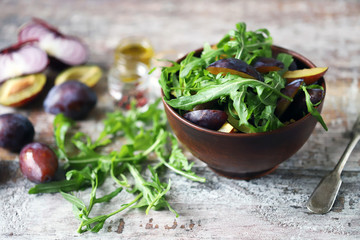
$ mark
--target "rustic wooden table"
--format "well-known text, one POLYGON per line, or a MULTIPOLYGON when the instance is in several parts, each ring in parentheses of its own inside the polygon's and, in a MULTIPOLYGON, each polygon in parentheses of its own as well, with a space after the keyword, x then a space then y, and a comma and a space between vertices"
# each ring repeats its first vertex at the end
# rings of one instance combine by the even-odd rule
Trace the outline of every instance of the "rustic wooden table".
MULTIPOLYGON (((70 204, 64 200, 60 194, 28 195, 27 190, 34 185, 23 177, 18 168, 18 155, 0 151, 0 239, 115 239, 332 239, 360 239, 360 146, 356 147, 342 175, 343 184, 332 211, 325 215, 312 214, 305 207, 306 201, 321 178, 333 168, 349 141, 351 127, 359 111, 360 41, 360 2, 355 0, 318 0, 228 1, 218 0, 198 1, 188 0, 180 1, 112 0, 96 1, 69 0, 55 1, 19 0, 1 0, 0 5, 0 49, 17 42, 17 28, 34 16, 43 18, 66 33, 79 36, 89 45, 91 52, 90 62, 101 65, 106 73, 112 61, 112 51, 121 38, 131 35, 145 35, 153 42, 158 58, 176 59, 179 55, 202 46, 204 42, 216 42, 239 21, 245 21, 249 29, 268 28, 272 34, 275 44, 294 50, 310 58, 316 65, 329 67, 326 77, 328 90, 323 112, 323 116, 329 128, 327 133, 318 125, 309 140, 300 151, 284 163, 272 174, 250 181, 232 180, 215 175, 206 165, 195 159, 195 171, 208 179, 206 183, 194 183, 172 174, 173 186, 168 198, 170 204, 181 214, 177 219, 170 211, 151 211, 148 216, 142 211, 130 210, 111 218, 98 234, 88 233, 81 235, 75 233, 79 222, 73 215, 70 204)), ((52 144, 53 140, 51 126, 53 117, 44 113, 39 100, 30 107, 18 109, 0 107, 0 113, 19 112, 27 116, 34 123, 36 132, 35 140, 52 144)), ((96 128, 106 112, 113 111, 113 102, 107 91, 105 75, 95 89, 99 97, 99 103, 87 120, 80 123, 82 129, 96 128)), ((104 204, 102 211, 108 212, 123 202, 121 198, 114 198, 110 204, 104 204)))

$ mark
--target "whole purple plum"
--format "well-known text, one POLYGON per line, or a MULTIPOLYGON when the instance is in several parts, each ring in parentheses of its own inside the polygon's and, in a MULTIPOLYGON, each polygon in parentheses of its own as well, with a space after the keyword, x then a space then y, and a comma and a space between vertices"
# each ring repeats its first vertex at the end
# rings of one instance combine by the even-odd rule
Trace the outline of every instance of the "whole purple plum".
POLYGON ((58 167, 58 160, 56 155, 52 149, 48 145, 41 143, 37 142, 33 142, 24 146, 21 151, 19 155, 19 161, 20 169, 24 176, 25 176, 31 181, 37 183, 46 182, 51 180, 55 174, 58 167))
POLYGON ((72 119, 76 120, 80 120, 85 118, 88 114, 95 106, 97 102, 97 97, 94 91, 90 88, 84 84, 78 81, 68 81, 58 85, 54 86, 49 92, 44 102, 44 108, 46 112, 53 114, 57 114, 62 113, 66 116, 72 119))
POLYGON ((34 135, 35 133, 33 125, 26 117, 20 114, 12 113, 8 113, 0 115, 0 146, 10 151, 15 152, 19 152, 23 146, 33 141, 34 135))

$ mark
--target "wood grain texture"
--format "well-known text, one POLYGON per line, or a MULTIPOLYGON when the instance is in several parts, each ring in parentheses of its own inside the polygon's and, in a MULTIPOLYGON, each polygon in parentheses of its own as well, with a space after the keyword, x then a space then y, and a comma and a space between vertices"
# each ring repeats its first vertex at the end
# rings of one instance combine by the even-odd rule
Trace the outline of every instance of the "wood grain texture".
MULTIPOLYGON (((196 173, 207 178, 206 184, 191 182, 173 174, 168 174, 173 180, 172 190, 168 195, 169 203, 181 214, 178 219, 169 211, 151 211, 147 216, 143 211, 130 210, 109 219, 100 233, 79 235, 76 230, 79 223, 73 215, 70 204, 58 194, 28 195, 27 190, 34 185, 23 178, 18 168, 17 155, 0 150, 0 239, 210 239, 360 239, 360 146, 356 147, 347 164, 342 176, 343 184, 333 210, 327 215, 313 215, 306 209, 305 204, 312 191, 323 176, 333 168, 349 141, 351 127, 360 109, 359 87, 360 65, 360 2, 355 0, 328 1, 324 0, 262 1, 187 0, 181 1, 111 0, 97 1, 67 0, 57 1, 15 0, 2 0, 0 4, 0 49, 17 41, 17 29, 33 16, 45 19, 65 33, 79 36, 90 46, 91 54, 90 62, 100 65, 106 72, 112 61, 112 51, 121 38, 130 35, 145 35, 152 41, 158 58, 174 59, 202 46, 204 42, 216 42, 238 21, 245 21, 249 29, 268 28, 272 34, 275 44, 294 50, 306 56, 319 66, 329 66, 326 74, 327 94, 322 114, 329 128, 327 133, 318 125, 309 140, 302 149, 271 174, 262 178, 249 181, 232 180, 217 176, 201 162, 194 158, 196 173)), ((44 113, 41 106, 45 93, 29 107, 18 109, 0 107, 0 114, 15 111, 26 115, 34 123, 36 133, 35 140, 53 144, 52 127, 53 116, 44 113)), ((101 129, 101 121, 106 113, 114 109, 113 101, 107 92, 106 75, 95 88, 100 101, 87 120, 79 123, 79 129, 95 136, 101 129)), ((123 203, 131 199, 131 195, 121 194, 109 203, 95 209, 94 213, 106 213, 116 209, 123 203)), ((103 191, 110 190, 115 187, 109 182, 103 186, 103 191)), ((76 194, 81 197, 89 194, 87 190, 76 194)), ((54 76, 50 74, 49 88, 54 76)))

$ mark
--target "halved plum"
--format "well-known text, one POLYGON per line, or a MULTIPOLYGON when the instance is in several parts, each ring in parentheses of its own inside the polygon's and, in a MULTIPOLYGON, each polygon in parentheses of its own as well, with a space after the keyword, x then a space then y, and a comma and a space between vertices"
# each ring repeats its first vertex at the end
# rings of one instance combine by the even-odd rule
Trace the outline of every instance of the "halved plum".
POLYGON ((30 40, 37 40, 40 48, 47 52, 49 56, 54 58, 64 64, 71 66, 83 64, 87 61, 89 53, 87 47, 79 38, 72 36, 63 34, 54 27, 49 24, 43 20, 37 18, 33 18, 31 23, 30 22, 21 27, 18 34, 18 38, 19 42, 30 40))
POLYGON ((263 78, 259 72, 253 67, 249 65, 245 62, 239 59, 233 58, 224 58, 226 59, 221 59, 211 64, 207 67, 207 70, 211 73, 215 75, 222 73, 224 76, 228 73, 241 76, 241 77, 260 80, 261 81, 263 81, 263 78))
POLYGON ((273 71, 278 71, 284 68, 284 66, 283 62, 273 58, 260 57, 258 58, 257 58, 253 65, 253 66, 258 72, 263 73, 267 73, 273 71))
POLYGON ((206 109, 208 110, 197 110, 188 112, 183 115, 184 118, 195 124, 205 128, 213 130, 217 130, 225 123, 227 119, 227 115, 224 111, 220 110, 212 110, 206 109))
POLYGON ((75 80, 83 83, 90 87, 92 87, 96 85, 96 84, 100 79, 102 75, 102 71, 101 68, 95 65, 84 65, 82 66, 75 66, 67 69, 58 75, 55 80, 55 85, 58 85, 70 80, 75 80))
POLYGON ((24 105, 32 100, 41 92, 45 85, 46 81, 46 76, 40 73, 38 74, 33 74, 7 80, 7 81, 0 86, 0 104, 5 105, 3 106, 19 107, 24 105))
POLYGON ((27 41, 25 42, 18 43, 0 51, 0 83, 8 79, 28 74, 38 73, 43 71, 47 67, 49 60, 45 51, 33 45, 34 41, 27 41))

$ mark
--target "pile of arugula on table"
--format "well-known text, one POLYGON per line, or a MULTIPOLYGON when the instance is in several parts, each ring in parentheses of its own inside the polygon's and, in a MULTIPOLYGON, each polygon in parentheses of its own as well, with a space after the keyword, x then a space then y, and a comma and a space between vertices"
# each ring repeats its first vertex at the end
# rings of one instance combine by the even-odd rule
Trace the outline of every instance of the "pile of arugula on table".
POLYGON ((205 182, 204 178, 197 176, 191 169, 194 163, 189 163, 171 132, 167 130, 166 117, 164 111, 158 107, 160 98, 145 111, 141 111, 133 105, 128 112, 117 111, 108 114, 107 118, 103 121, 104 127, 98 138, 94 141, 85 133, 72 131, 76 123, 60 113, 54 120, 54 134, 57 147, 56 151, 59 158, 65 160, 66 179, 61 181, 39 184, 29 190, 29 194, 60 192, 64 198, 72 204, 74 212, 81 222, 77 232, 81 233, 87 231, 97 232, 101 229, 108 218, 128 208, 145 208, 147 214, 151 208, 156 210, 166 207, 177 215, 176 211, 171 207, 165 197, 171 186, 171 178, 166 182, 161 181, 163 173, 162 169, 166 168, 193 181, 205 182), (91 212, 95 204, 107 202, 118 195, 124 190, 134 194, 134 199, 121 205, 117 211, 97 216, 91 216, 91 212), (113 191, 100 197, 96 193, 108 176, 118 185, 113 191), (87 203, 71 192, 84 189, 89 187, 92 189, 87 203), (103 152, 104 147, 117 140, 125 141, 120 149, 107 153, 103 152), (149 154, 155 154, 151 161, 149 161, 149 154))

